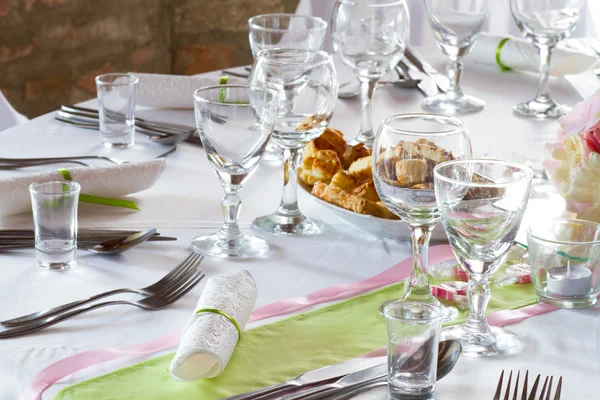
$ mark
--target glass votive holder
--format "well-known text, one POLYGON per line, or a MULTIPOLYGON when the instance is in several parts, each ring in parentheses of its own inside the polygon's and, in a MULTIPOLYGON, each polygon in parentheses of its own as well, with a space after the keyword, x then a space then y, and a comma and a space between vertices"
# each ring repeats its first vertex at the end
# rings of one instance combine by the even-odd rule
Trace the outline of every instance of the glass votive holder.
POLYGON ((34 225, 36 256, 38 265, 47 269, 64 269, 74 266, 76 262, 77 234, 77 215, 80 187, 78 183, 70 181, 45 181, 31 184, 29 188, 31 197, 34 225))
POLYGON ((600 293, 600 224, 588 221, 573 219, 550 219, 537 222, 528 227, 527 233, 529 260, 534 288, 541 302, 563 308, 576 308, 587 307, 595 304, 600 293))
POLYGON ((394 301, 385 303, 380 306, 380 313, 385 317, 388 337, 388 377, 389 399, 434 399, 438 356, 438 348, 443 317, 441 310, 433 305, 423 303, 394 301))
POLYGON ((99 124, 102 143, 108 147, 128 147, 134 145, 135 129, 135 94, 138 78, 129 74, 113 73, 98 76, 95 78, 96 82, 99 107, 99 124))

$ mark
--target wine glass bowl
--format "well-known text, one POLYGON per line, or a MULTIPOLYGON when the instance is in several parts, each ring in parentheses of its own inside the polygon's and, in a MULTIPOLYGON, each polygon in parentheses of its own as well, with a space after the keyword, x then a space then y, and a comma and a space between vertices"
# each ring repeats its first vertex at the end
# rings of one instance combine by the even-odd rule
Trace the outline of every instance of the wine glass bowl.
POLYGON ((464 326, 452 327, 444 331, 444 337, 460 340, 463 347, 463 354, 470 356, 492 356, 505 354, 515 351, 519 344, 518 337, 505 329, 496 327, 490 328, 485 317, 485 311, 490 294, 488 279, 501 266, 514 242, 530 195, 533 172, 528 167, 510 162, 486 159, 452 161, 440 164, 434 168, 436 200, 441 214, 442 222, 450 244, 460 264, 466 271, 469 277, 468 295, 470 314, 464 326))

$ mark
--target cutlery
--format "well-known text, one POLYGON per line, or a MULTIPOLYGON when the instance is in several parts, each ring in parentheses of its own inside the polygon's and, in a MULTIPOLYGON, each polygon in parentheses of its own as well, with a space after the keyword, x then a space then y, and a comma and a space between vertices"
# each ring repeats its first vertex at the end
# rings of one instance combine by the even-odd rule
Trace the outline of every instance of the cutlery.
POLYGON ((280 396, 287 393, 315 384, 327 382, 354 372, 380 364, 385 361, 386 356, 374 358, 354 359, 307 372, 289 381, 227 398, 226 400, 247 400, 260 398, 266 396, 270 397, 274 395, 280 396))
MULTIPOLYGON (((103 237, 117 237, 129 235, 140 232, 135 230, 123 230, 101 229, 95 229, 83 228, 78 231, 78 238, 103 237)), ((3 238, 16 238, 20 239, 25 238, 25 239, 34 238, 34 231, 25 229, 0 229, 0 240, 3 238)), ((176 238, 162 236, 157 231, 150 240, 162 240, 166 239, 171 240, 176 240, 176 238)))
POLYGON ((140 289, 130 289, 126 288, 113 290, 96 295, 84 300, 72 302, 67 304, 17 318, 1 322, 0 324, 10 328, 0 331, 0 339, 19 336, 43 329, 75 316, 95 309, 113 305, 131 305, 147 310, 157 310, 165 307, 175 302, 195 286, 205 275, 198 268, 204 257, 196 253, 192 253, 187 258, 168 274, 153 285, 140 289), (105 297, 121 293, 135 293, 145 295, 143 299, 135 302, 119 300, 97 303, 84 307, 80 306, 105 297))
POLYGON ((420 71, 415 67, 407 63, 403 60, 400 60, 398 66, 402 71, 404 75, 412 79, 419 81, 417 87, 426 97, 433 96, 437 95, 439 93, 438 88, 432 78, 426 74, 420 71))
POLYGON ((448 89, 450 83, 448 77, 440 73, 427 62, 417 49, 409 46, 405 50, 405 55, 407 60, 417 68, 421 72, 432 78, 435 83, 437 87, 440 91, 445 93, 448 89))
MULTIPOLYGON (((535 400, 541 375, 537 376, 528 397, 527 398, 528 376, 528 371, 526 372, 520 398, 518 396, 520 371, 518 371, 515 384, 514 386, 512 400, 535 400)), ((553 377, 547 377, 546 376, 540 395, 539 400, 550 400, 552 387, 553 377), (551 380, 548 382, 548 378, 551 380)), ((493 400, 500 400, 502 395, 502 386, 505 371, 503 370, 500 376, 493 400)), ((512 372, 511 370, 506 387, 505 394, 502 400, 509 400, 511 390, 512 372)), ((560 377, 553 400, 560 400, 562 387, 562 377, 560 377)))
POLYGON ((229 75, 236 77, 245 78, 249 78, 249 76, 251 75, 242 73, 229 70, 224 70, 223 69, 222 74, 229 75))
POLYGON ((24 168, 40 166, 58 164, 56 163, 69 164, 73 164, 80 165, 86 167, 90 167, 90 165, 84 162, 73 160, 66 160, 58 162, 50 160, 52 161, 45 161, 25 163, 18 163, 10 162, 6 163, 0 162, 0 170, 12 170, 24 168))

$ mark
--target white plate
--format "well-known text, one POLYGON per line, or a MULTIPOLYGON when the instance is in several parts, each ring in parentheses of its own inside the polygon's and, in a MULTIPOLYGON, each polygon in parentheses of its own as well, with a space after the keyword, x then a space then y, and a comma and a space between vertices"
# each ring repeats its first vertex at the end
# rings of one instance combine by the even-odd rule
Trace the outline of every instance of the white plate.
MULTIPOLYGON (((369 215, 359 214, 335 205, 321 199, 315 196, 310 192, 309 188, 299 181, 299 187, 306 191, 314 201, 330 209, 338 218, 351 225, 377 236, 403 240, 411 240, 410 230, 407 224, 400 220, 394 220, 381 218, 369 215)), ((432 232, 431 242, 447 241, 446 235, 440 222, 432 232)))

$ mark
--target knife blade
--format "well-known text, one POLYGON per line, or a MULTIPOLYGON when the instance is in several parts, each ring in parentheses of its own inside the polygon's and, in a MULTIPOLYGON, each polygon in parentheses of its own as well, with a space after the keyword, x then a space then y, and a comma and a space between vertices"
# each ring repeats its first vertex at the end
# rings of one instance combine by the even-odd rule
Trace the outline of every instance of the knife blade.
POLYGON ((440 91, 445 93, 448 89, 449 83, 448 77, 440 73, 424 59, 420 52, 413 47, 407 46, 404 53, 408 61, 414 65, 421 72, 432 78, 435 83, 437 87, 440 91))
POLYGON ((307 386, 330 381, 337 378, 365 370, 371 367, 379 365, 386 360, 386 356, 381 356, 383 357, 354 359, 307 372, 289 381, 279 384, 249 392, 227 398, 226 400, 244 400, 264 398, 276 394, 280 396, 307 386))
POLYGON ((404 75, 410 78, 418 81, 417 86, 426 97, 434 96, 439 93, 438 89, 434 81, 426 74, 420 71, 414 66, 401 60, 398 65, 402 70, 404 75))

